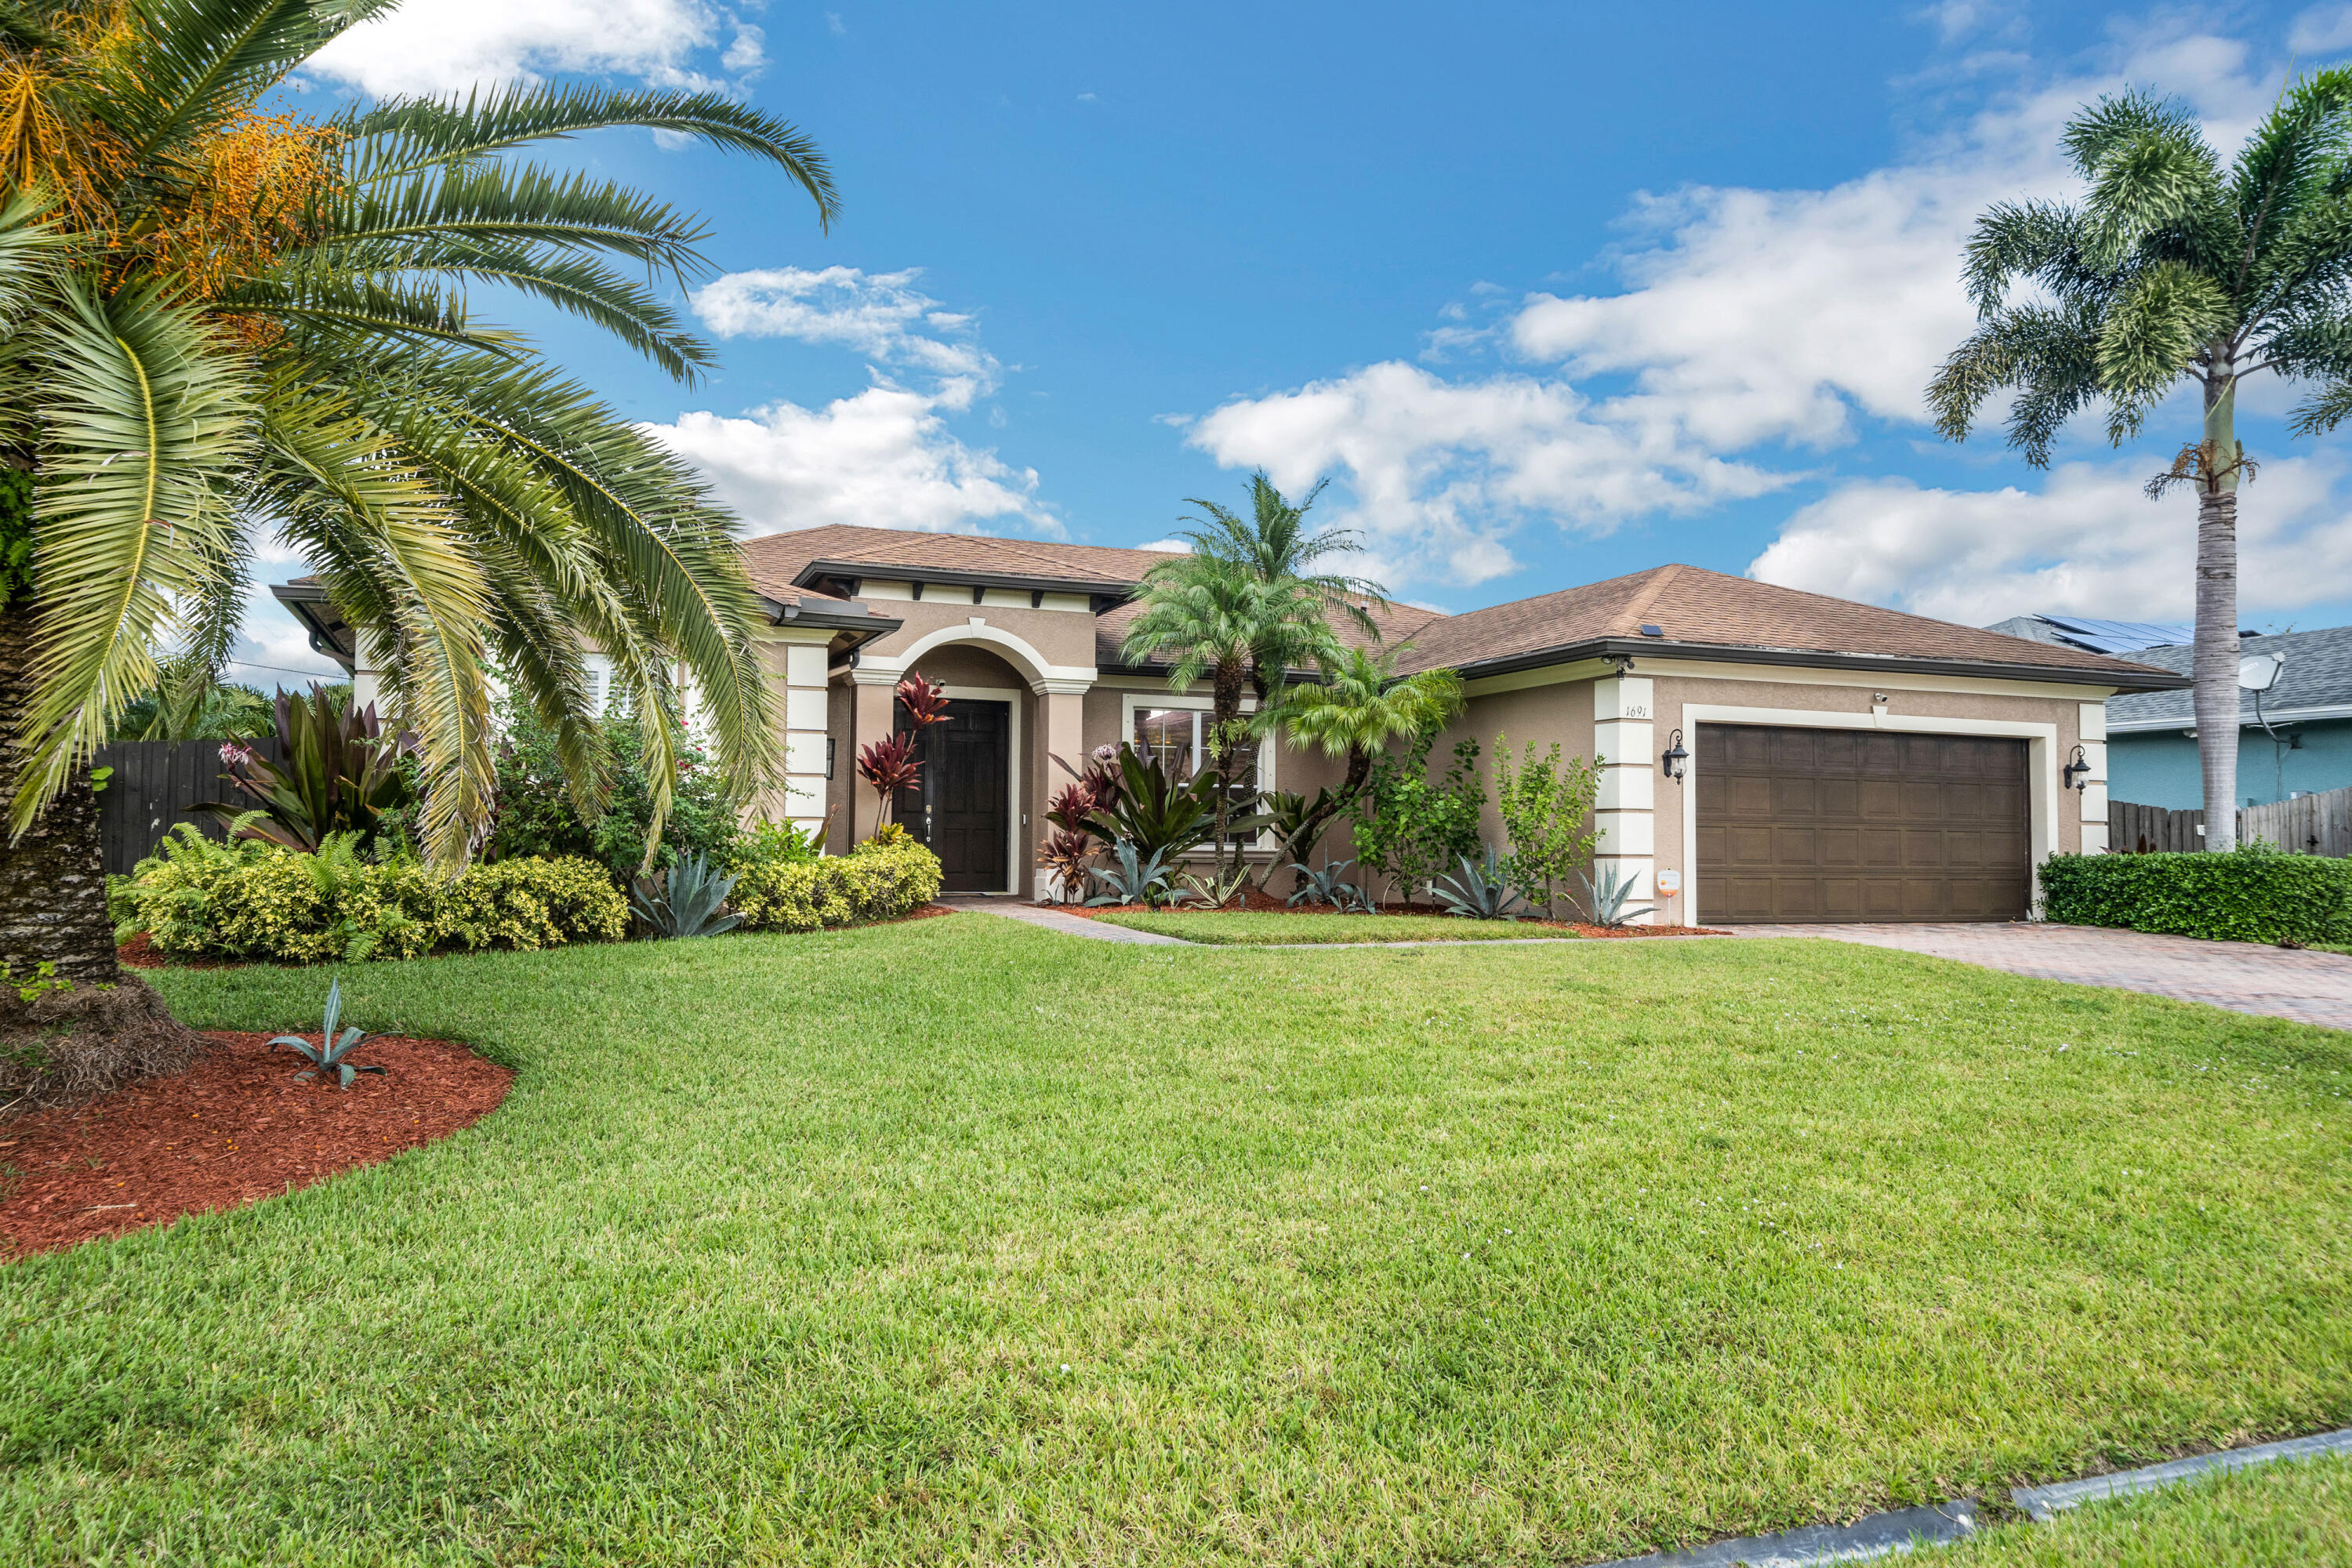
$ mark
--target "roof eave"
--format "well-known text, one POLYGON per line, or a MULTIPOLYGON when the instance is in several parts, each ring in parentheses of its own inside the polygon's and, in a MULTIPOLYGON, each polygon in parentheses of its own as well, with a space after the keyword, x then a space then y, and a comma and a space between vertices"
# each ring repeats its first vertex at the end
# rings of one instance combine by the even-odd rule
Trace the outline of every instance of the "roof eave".
POLYGON ((330 621, 320 610, 333 608, 322 585, 312 583, 271 584, 269 591, 306 630, 310 649, 340 664, 348 673, 356 669, 356 648, 334 636, 333 626, 342 625, 339 617, 330 621))
POLYGON ((1901 674, 1937 674, 2104 687, 2118 691, 2176 689, 2190 685, 2188 678, 2156 669, 2088 669, 2073 666, 1887 656, 1671 641, 1640 637, 1605 637, 1582 640, 1522 654, 1471 662, 1454 667, 1466 680, 1594 658, 1654 658, 1726 662, 1901 674))
POLYGON ((792 581, 795 586, 811 587, 823 578, 901 580, 940 585, 1069 593, 1092 596, 1114 596, 1123 599, 1132 595, 1141 582, 1109 578, 1080 579, 1016 572, 975 572, 873 561, 847 561, 820 558, 806 563, 792 581))

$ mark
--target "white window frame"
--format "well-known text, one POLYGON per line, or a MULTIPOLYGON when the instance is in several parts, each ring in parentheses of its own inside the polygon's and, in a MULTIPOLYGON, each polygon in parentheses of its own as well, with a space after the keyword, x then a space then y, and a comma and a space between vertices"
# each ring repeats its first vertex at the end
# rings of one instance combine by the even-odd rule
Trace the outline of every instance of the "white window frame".
MULTIPOLYGON (((1214 711, 1214 698, 1163 692, 1122 692, 1118 744, 1133 745, 1137 710, 1190 710, 1197 715, 1193 725, 1192 753, 1196 761, 1204 757, 1202 720, 1198 716, 1214 711)), ((1260 737, 1256 762, 1258 788, 1262 795, 1270 795, 1277 789, 1275 771, 1276 749, 1273 736, 1260 737)), ((1245 852, 1273 848, 1263 828, 1244 844, 1245 852)), ((1255 696, 1244 698, 1242 712, 1246 716, 1258 710, 1255 696)), ((1204 845, 1187 855, 1206 856, 1213 851, 1204 845)))

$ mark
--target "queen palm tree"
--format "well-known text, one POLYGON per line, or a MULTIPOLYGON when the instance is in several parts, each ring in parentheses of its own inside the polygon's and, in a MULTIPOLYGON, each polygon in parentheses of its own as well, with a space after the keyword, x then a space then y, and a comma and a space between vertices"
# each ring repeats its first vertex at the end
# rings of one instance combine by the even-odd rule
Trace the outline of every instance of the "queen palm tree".
POLYGON ((1465 709, 1465 700, 1459 674, 1449 668, 1428 669, 1400 677, 1395 667, 1411 644, 1378 648, 1357 646, 1335 652, 1323 662, 1320 682, 1292 685, 1257 721, 1264 732, 1286 731, 1296 746, 1316 745, 1346 762, 1341 785, 1305 816, 1284 853, 1298 859, 1310 850, 1328 824, 1362 796, 1370 783, 1374 757, 1390 745, 1432 734, 1465 709))
MULTIPOLYGON (((1247 738, 1242 712, 1245 693, 1255 692, 1262 710, 1288 671, 1311 668, 1338 651, 1334 620, 1356 625, 1366 637, 1378 637, 1370 607, 1383 601, 1381 588, 1359 577, 1316 569, 1325 559, 1357 550, 1357 534, 1344 528, 1310 532, 1303 521, 1323 485, 1294 506, 1260 470, 1250 479, 1251 514, 1247 519, 1215 502, 1193 497, 1187 501, 1202 512, 1177 534, 1191 549, 1152 567, 1142 584, 1142 610, 1124 637, 1123 656, 1138 661, 1170 654, 1169 686, 1182 692, 1205 677, 1211 683, 1212 706, 1206 742, 1207 763, 1224 773, 1227 756, 1247 738)), ((1215 840, 1223 864, 1234 790, 1219 794, 1215 840)))
MULTIPOLYGON (((659 289, 706 269, 699 221, 643 193, 530 160, 532 145, 624 125, 682 134, 780 167, 831 221, 837 199, 823 154, 791 125, 712 93, 533 85, 446 100, 389 99, 319 121, 273 110, 268 100, 309 57, 382 0, 22 0, 0 11, 0 801, 9 848, 0 869, 0 962, 112 977, 86 764, 130 701, 156 686, 158 654, 226 651, 255 535, 275 531, 316 562, 331 602, 380 654, 391 705, 417 737, 427 792, 421 830, 436 866, 455 867, 492 806, 488 689, 493 668, 551 730, 572 792, 593 811, 610 768, 592 714, 583 637, 647 713, 671 710, 675 669, 691 679, 725 767, 748 788, 772 771, 771 727, 752 636, 758 614, 726 514, 682 463, 467 302, 471 284, 516 289, 601 327, 684 382, 713 362, 659 289)), ((659 790, 676 774, 673 725, 645 723, 646 763, 659 790)))
POLYGON ((2226 169, 2185 107, 2136 91, 2100 100, 2067 124, 2062 144, 2089 189, 2080 203, 2029 202, 1998 205, 1979 220, 1964 270, 1981 323, 1942 365, 1928 391, 1942 433, 1961 440, 1989 395, 2013 387, 2007 437, 2035 467, 2047 467, 2053 440, 2075 413, 2104 402, 2111 443, 2133 438, 2178 385, 2197 389, 2203 429, 2147 487, 2152 499, 2179 485, 2194 489, 2198 501, 2193 689, 2210 849, 2234 846, 2238 733, 2236 520, 2239 487, 2256 468, 2234 432, 2234 406, 2240 383, 2264 371, 2315 384, 2292 422, 2300 434, 2327 432, 2352 413, 2352 71, 2332 68, 2296 81, 2226 169), (2021 279, 2039 286, 2041 297, 2012 302, 2009 290, 2021 279))

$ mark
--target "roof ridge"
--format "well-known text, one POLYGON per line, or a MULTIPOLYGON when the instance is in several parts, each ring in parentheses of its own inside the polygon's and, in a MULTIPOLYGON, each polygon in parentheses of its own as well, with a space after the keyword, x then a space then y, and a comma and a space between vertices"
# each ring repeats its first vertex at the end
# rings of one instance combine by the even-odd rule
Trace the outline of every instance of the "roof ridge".
POLYGON ((1623 629, 1638 632, 1642 616, 1657 599, 1683 569, 1680 563, 1670 563, 1661 567, 1650 569, 1651 582, 1636 594, 1622 613, 1623 618, 1620 624, 1623 629))

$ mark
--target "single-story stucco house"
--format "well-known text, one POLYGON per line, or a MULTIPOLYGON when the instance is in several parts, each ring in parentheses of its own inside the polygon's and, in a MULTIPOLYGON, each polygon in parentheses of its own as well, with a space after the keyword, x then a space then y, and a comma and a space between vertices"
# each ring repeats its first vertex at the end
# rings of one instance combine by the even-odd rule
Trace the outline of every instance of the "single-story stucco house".
MULTIPOLYGON (((1599 865, 1631 878, 1664 922, 2003 920, 2031 913, 2035 868, 2049 854, 2105 847, 2105 701, 2115 694, 2179 688, 2180 675, 2069 647, 2042 644, 1680 565, 1451 616, 1398 605, 1382 616, 1384 639, 1412 645, 1402 668, 1454 667, 1465 679, 1469 707, 1433 755, 1462 737, 1551 744, 1601 763, 1599 865)), ((933 744, 923 798, 899 816, 942 857, 950 890, 1034 896, 1043 811, 1065 779, 1052 761, 1122 740, 1195 757, 1207 689, 1171 693, 1163 673, 1123 661, 1120 646, 1143 574, 1164 556, 1149 551, 829 525, 745 542, 751 578, 771 613, 768 663, 783 695, 788 792, 767 809, 830 832, 835 850, 873 831, 878 802, 853 773, 856 752, 895 728, 894 686, 913 671, 944 685, 952 707, 933 744)), ((1307 792, 1339 779, 1338 761, 1268 741, 1257 759, 1261 788, 1307 792)), ((350 634, 313 586, 276 589, 324 650, 353 665, 350 634)), ((1345 858, 1344 828, 1326 847, 1345 858)))

